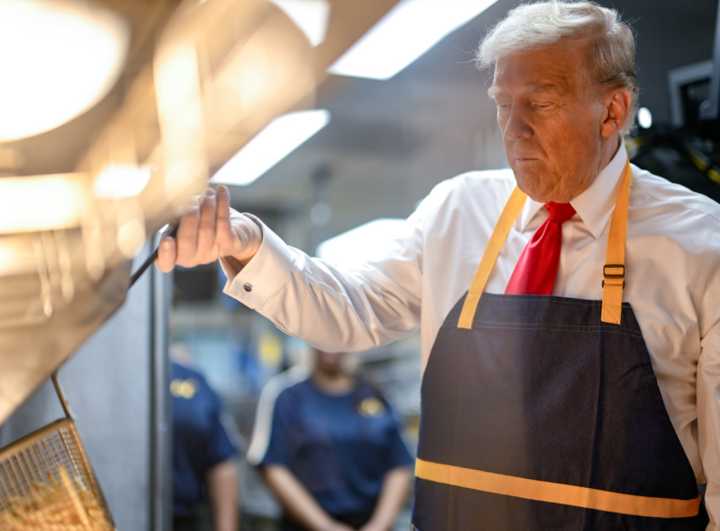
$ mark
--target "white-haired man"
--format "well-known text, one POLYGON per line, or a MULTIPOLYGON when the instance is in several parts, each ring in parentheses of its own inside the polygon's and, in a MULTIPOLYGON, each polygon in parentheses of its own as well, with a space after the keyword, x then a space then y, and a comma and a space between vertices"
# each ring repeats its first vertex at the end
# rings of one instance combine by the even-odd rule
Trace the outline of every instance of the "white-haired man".
POLYGON ((633 35, 612 10, 587 2, 547 2, 518 6, 492 30, 480 47, 479 61, 495 70, 489 94, 497 104, 497 118, 512 171, 488 178, 472 172, 439 184, 408 219, 405 231, 357 269, 340 271, 285 244, 259 221, 237 213, 229 217, 227 191, 206 195, 200 207, 183 219, 178 239, 164 241, 158 264, 163 270, 221 259, 229 278, 226 291, 275 322, 280 327, 325 349, 365 349, 397 338, 420 326, 423 352, 422 424, 416 469, 417 483, 413 523, 419 531, 684 530, 720 529, 720 205, 629 164, 621 135, 631 116, 636 94, 633 35), (704 499, 711 521, 704 515, 700 485, 707 485, 704 499))

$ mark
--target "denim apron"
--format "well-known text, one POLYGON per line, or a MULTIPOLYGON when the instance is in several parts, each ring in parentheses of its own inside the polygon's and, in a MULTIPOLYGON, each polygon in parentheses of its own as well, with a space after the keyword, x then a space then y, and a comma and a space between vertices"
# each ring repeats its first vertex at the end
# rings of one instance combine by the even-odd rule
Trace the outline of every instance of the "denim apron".
POLYGON ((622 302, 625 274, 625 249, 628 207, 632 176, 628 163, 620 182, 608 240, 607 261, 603 269, 603 301, 547 296, 513 296, 482 293, 509 231, 522 210, 526 195, 515 189, 497 223, 471 287, 450 312, 439 331, 423 377, 420 439, 416 464, 416 490, 413 524, 418 531, 609 531, 614 530, 703 531, 708 519, 701 510, 696 478, 665 409, 645 342, 631 305, 622 302))

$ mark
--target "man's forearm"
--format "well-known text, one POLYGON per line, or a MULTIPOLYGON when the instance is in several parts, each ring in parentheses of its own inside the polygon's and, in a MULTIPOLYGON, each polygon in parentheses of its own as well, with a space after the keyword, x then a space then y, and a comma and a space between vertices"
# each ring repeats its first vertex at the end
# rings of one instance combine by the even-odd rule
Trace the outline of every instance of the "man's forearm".
POLYGON ((225 461, 213 467, 208 473, 207 478, 210 502, 213 517, 214 531, 236 531, 238 527, 238 503, 237 496, 238 482, 237 469, 234 461, 225 461))

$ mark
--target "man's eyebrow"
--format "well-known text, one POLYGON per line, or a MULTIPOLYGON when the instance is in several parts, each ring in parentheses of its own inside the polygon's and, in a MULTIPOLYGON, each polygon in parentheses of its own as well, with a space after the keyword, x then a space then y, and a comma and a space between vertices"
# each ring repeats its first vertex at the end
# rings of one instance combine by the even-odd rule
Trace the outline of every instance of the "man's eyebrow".
POLYGON ((550 92, 561 93, 565 91, 564 87, 559 84, 555 83, 539 83, 528 85, 529 91, 534 93, 541 92, 550 92))
MULTIPOLYGON (((527 92, 535 94, 536 93, 552 93, 561 94, 566 91, 565 87, 561 84, 555 83, 532 83, 526 85, 524 88, 527 92)), ((488 88, 487 93, 488 97, 494 100, 499 94, 503 93, 503 89, 496 85, 492 85, 488 88)))

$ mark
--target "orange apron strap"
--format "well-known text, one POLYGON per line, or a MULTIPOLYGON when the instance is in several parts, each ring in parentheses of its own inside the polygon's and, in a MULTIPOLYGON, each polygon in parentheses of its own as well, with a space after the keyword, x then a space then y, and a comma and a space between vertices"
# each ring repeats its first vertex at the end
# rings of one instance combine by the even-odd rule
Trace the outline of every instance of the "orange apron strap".
POLYGON ((641 496, 558 483, 548 482, 448 465, 440 464, 417 459, 415 473, 418 478, 447 485, 507 496, 552 503, 636 516, 662 518, 682 518, 695 516, 699 513, 700 497, 689 499, 678 499, 641 496))
POLYGON ((606 254, 606 262, 603 268, 601 322, 619 325, 621 321, 623 294, 625 282, 625 247, 627 236, 627 229, 630 189, 631 189, 632 175, 629 162, 625 168, 618 190, 614 211, 611 222, 608 239, 608 244, 606 254))
POLYGON ((504 208, 491 236, 480 264, 477 269, 462 308, 458 323, 458 328, 471 329, 478 304, 497 259, 504 245, 510 230, 522 211, 526 198, 526 194, 516 187, 513 191, 504 208))
MULTIPOLYGON (((629 199, 632 177, 630 163, 627 162, 618 189, 618 193, 610 227, 606 257, 606 262, 603 268, 603 286, 601 320, 606 323, 620 324, 625 276, 625 246, 627 234, 627 226, 629 199)), ((506 241, 510 230, 522 211, 527 196, 516 186, 507 202, 498 220, 481 261, 476 271, 458 319, 458 328, 471 329, 479 302, 498 257, 506 241)))

